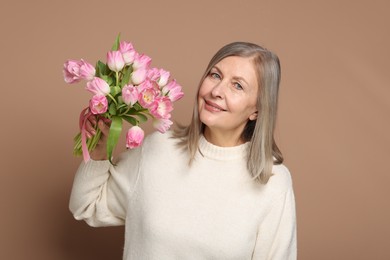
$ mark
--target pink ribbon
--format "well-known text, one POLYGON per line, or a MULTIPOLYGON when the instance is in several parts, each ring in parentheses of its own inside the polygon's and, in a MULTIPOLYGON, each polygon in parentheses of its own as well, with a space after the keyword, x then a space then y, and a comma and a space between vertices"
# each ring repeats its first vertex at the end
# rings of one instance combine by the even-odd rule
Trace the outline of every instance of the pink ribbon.
POLYGON ((90 160, 90 156, 87 145, 86 140, 87 142, 86 131, 86 123, 88 119, 92 114, 89 108, 89 106, 81 111, 79 121, 79 125, 81 133, 81 141, 83 157, 84 161, 86 162, 90 160))

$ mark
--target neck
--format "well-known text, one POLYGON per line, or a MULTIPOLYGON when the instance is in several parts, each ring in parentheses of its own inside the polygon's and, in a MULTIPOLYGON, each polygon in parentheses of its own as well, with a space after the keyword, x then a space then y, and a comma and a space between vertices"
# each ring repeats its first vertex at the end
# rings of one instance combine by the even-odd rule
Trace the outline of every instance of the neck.
POLYGON ((224 147, 230 147, 237 146, 244 143, 241 138, 241 133, 239 136, 235 130, 235 132, 219 131, 213 130, 206 126, 203 134, 207 141, 217 146, 224 147))

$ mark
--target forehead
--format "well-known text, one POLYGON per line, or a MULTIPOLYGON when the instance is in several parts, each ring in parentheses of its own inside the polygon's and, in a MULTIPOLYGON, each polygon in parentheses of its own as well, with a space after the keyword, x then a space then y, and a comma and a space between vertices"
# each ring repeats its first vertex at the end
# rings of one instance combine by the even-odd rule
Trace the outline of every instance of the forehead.
POLYGON ((215 67, 219 69, 228 76, 236 77, 240 77, 244 79, 249 83, 257 83, 257 75, 255 67, 255 64, 252 57, 251 57, 230 56, 223 59, 216 64, 215 67))

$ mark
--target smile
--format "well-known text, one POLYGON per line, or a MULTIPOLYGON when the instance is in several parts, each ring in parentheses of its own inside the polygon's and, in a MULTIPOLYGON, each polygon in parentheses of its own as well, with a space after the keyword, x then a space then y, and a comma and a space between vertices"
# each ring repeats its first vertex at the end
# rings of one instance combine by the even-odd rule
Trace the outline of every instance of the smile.
POLYGON ((214 103, 210 101, 205 100, 205 109, 212 112, 217 112, 226 111, 226 110, 214 103))

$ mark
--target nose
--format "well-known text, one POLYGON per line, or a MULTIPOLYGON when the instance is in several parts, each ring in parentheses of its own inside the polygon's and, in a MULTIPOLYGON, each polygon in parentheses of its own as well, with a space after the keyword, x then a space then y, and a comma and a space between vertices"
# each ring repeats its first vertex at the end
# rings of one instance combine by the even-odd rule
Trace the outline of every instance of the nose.
POLYGON ((221 82, 217 82, 219 83, 217 84, 212 88, 211 93, 212 97, 216 98, 223 99, 225 95, 225 83, 224 85, 223 81, 219 81, 221 82))

